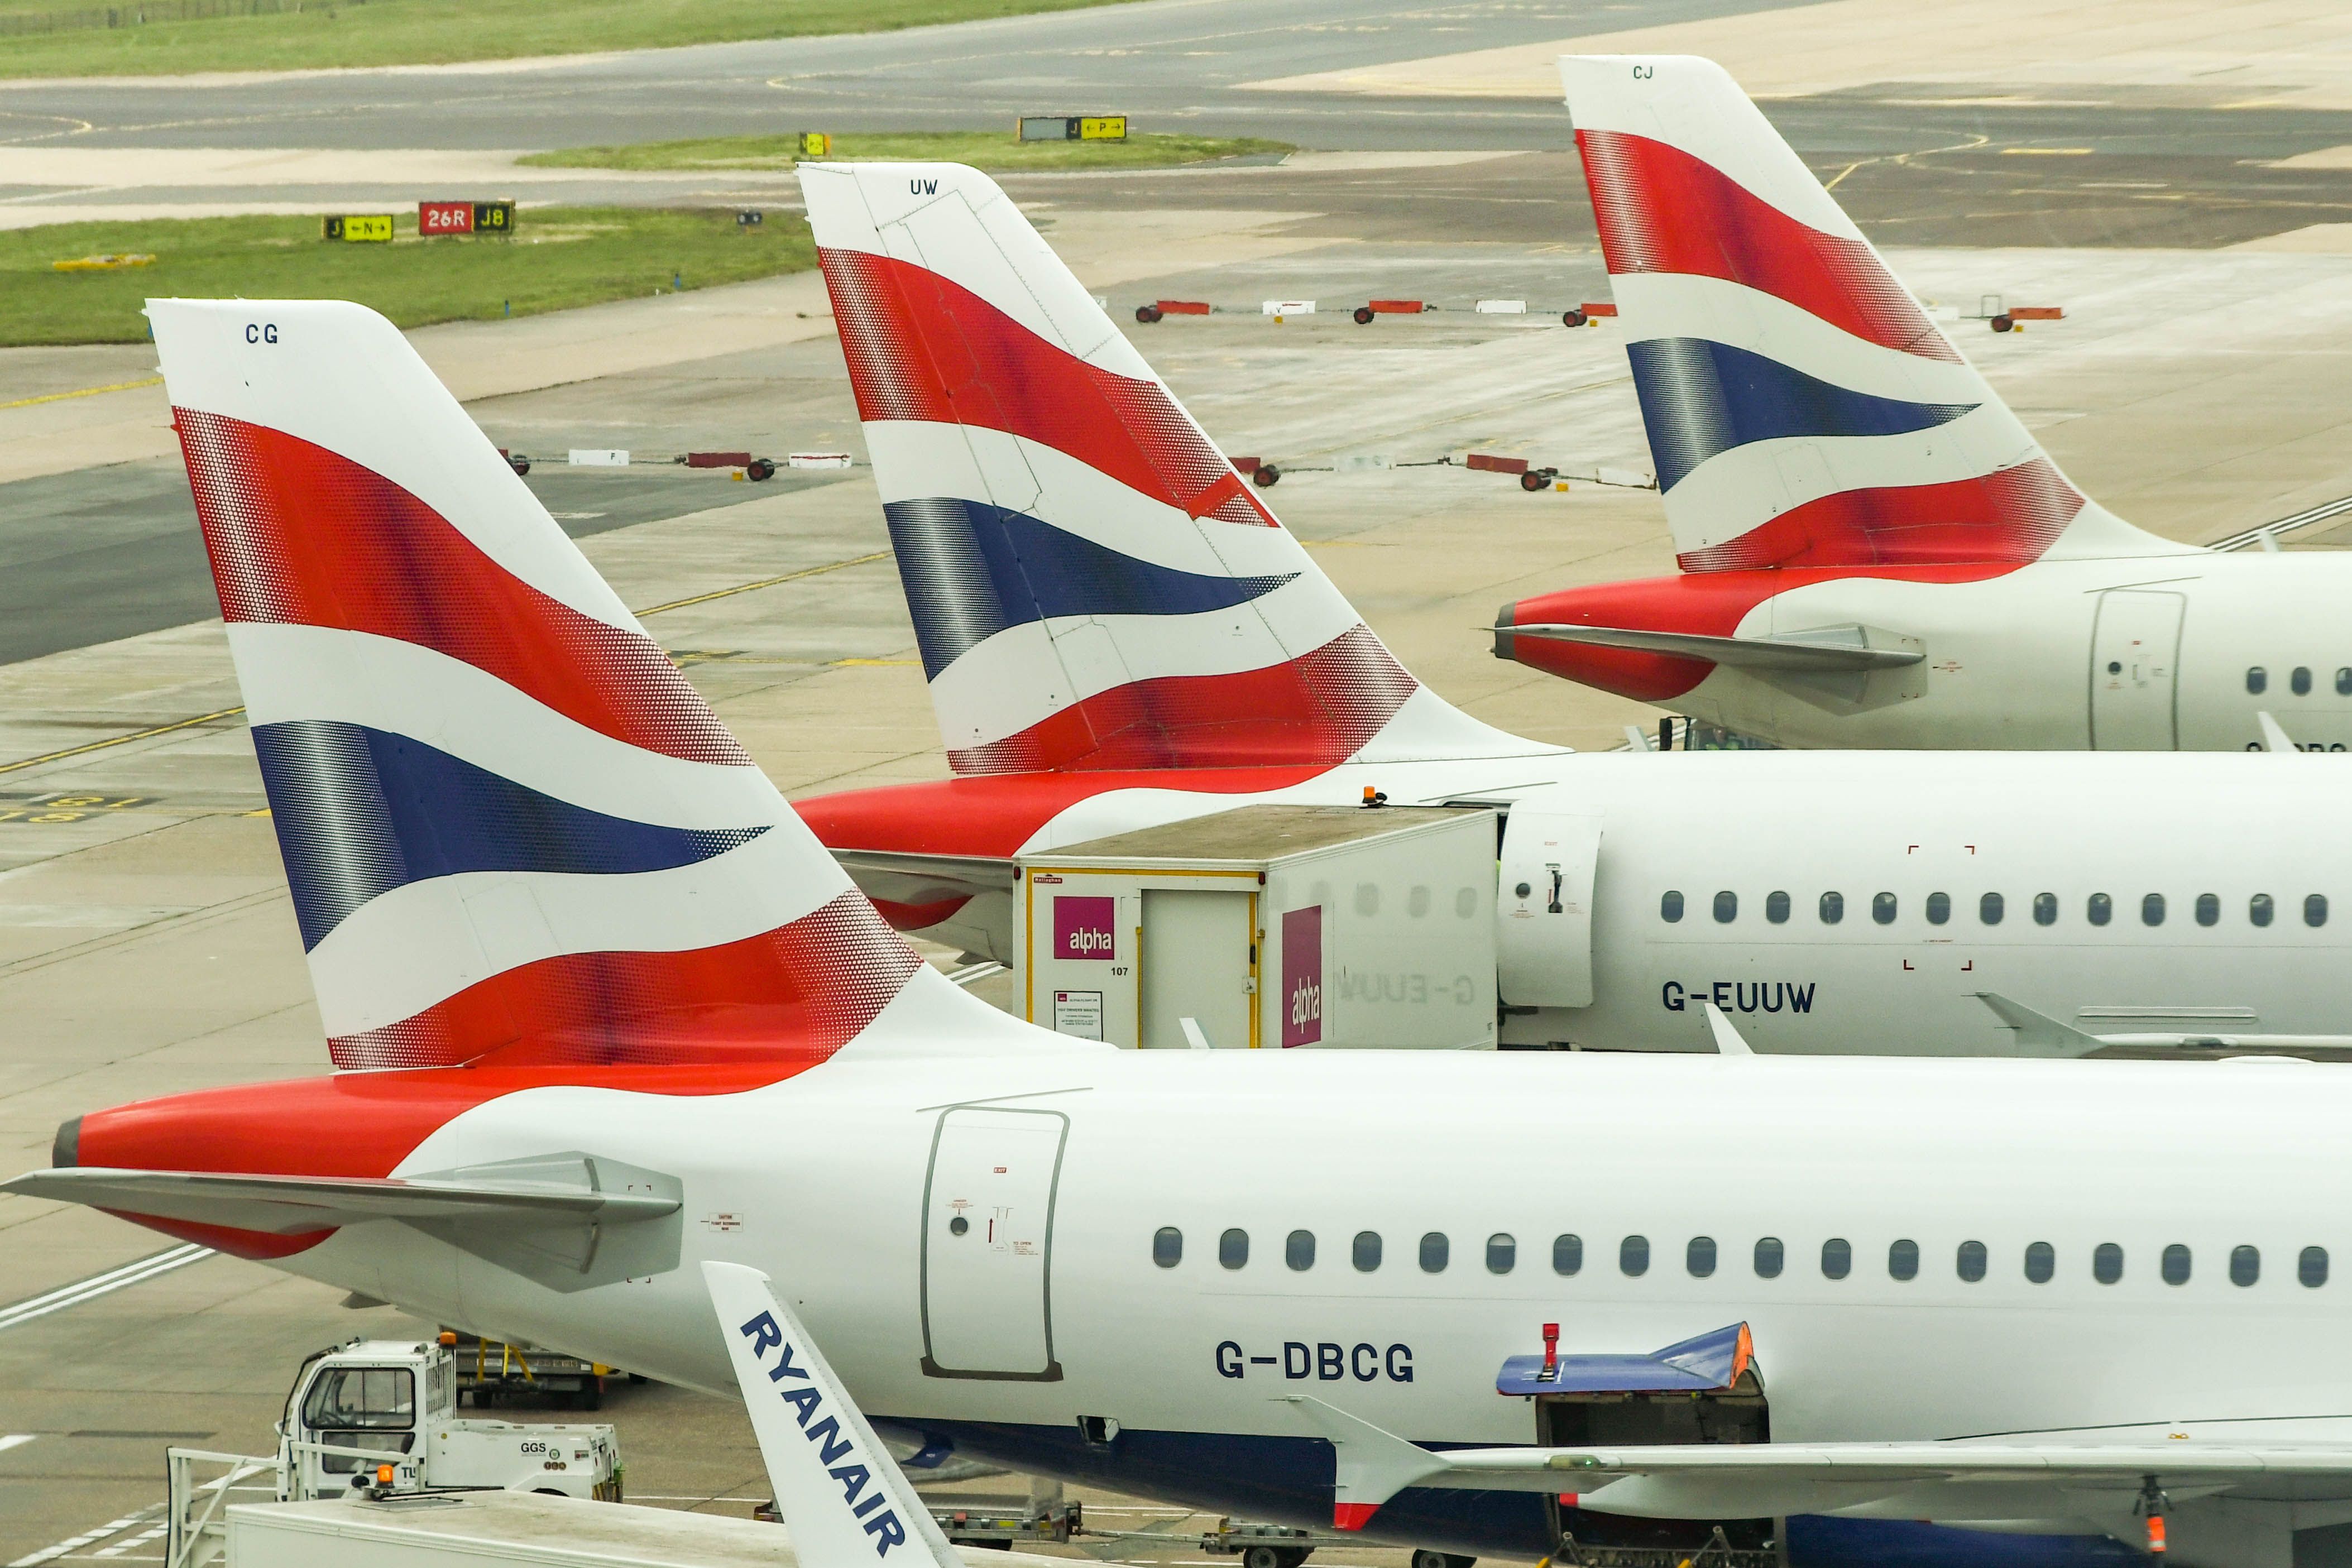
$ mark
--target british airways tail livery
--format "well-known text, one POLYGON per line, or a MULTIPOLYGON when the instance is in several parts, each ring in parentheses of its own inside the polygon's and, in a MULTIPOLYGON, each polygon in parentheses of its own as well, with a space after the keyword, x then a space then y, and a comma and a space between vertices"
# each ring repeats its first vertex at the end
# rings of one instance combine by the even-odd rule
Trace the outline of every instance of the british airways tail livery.
POLYGON ((933 1009, 969 1007, 879 916, 389 322, 351 303, 162 301, 150 311, 314 987, 336 1065, 349 1069, 650 1064, 771 1053, 781 1041, 817 1058, 867 1032, 887 1040, 933 1009))
MULTIPOLYGON (((2132 528, 2073 486, 1722 67, 1689 57, 1564 57, 1559 65, 1681 577, 1572 589, 1507 605, 1496 622, 1496 654, 1768 738, 1802 746, 2233 750, 2260 739, 2259 713, 2288 701, 2286 671, 2327 655, 2312 639, 2352 580, 2336 561, 2217 556, 2132 528), (2248 687, 2248 670, 2282 665, 2276 695, 2248 687), (2197 640, 2182 642, 2192 601, 2197 640)), ((2352 704, 2340 699, 2297 705, 2287 732, 2307 747, 2352 741, 2352 704)))
POLYGON ((992 179, 959 164, 801 165, 800 177, 939 722, 958 775, 1338 764, 1516 747, 1424 689, 1395 661, 992 179))

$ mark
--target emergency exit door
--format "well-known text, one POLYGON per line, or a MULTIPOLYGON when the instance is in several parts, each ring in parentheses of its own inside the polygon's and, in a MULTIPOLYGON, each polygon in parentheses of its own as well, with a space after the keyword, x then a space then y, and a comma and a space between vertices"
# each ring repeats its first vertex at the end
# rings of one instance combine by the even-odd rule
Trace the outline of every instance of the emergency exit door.
POLYGON ((1192 1018, 1213 1048, 1241 1048, 1252 1045, 1251 1024, 1255 1012, 1255 895, 1248 893, 1147 889, 1142 896, 1140 1047, 1182 1049, 1189 1045, 1181 1020, 1192 1018))
POLYGON ((938 1123, 924 1200, 921 1287, 927 1376, 1058 1382, 1062 1374, 1053 1351, 1050 1295, 1054 1199, 1068 1119, 1059 1112, 969 1106, 947 1110, 938 1123))
POLYGON ((2177 747, 2176 699, 2177 664, 2185 598, 2177 592, 2119 589, 2101 594, 2095 624, 2090 674, 2090 729, 2092 748, 2105 750, 2171 750, 2177 747))

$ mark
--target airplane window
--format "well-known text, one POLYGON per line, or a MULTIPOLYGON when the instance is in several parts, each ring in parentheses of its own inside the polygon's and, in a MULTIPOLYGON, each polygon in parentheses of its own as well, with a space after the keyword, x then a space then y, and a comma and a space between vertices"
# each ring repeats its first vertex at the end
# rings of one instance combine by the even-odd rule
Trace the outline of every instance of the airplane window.
POLYGON ((2141 915, 2144 925, 2153 927, 2163 925, 2166 913, 2166 900, 2162 894, 2152 893, 2143 896, 2141 915))
POLYGON ((2251 924, 2258 927, 2265 927, 2273 923, 2274 905, 2272 896, 2266 894, 2259 894, 2252 896, 2249 904, 2249 917, 2251 924))
POLYGON ((2314 928, 2325 925, 2327 918, 2327 900, 2325 895, 2314 894, 2306 896, 2304 902, 2304 918, 2306 925, 2314 928))
POLYGON ((1895 1280, 1908 1281, 1917 1275, 1919 1264, 1919 1249, 1916 1242, 1909 1239, 1898 1239, 1890 1245, 1888 1259, 1889 1273, 1895 1280))
POLYGON ((2296 695, 2309 695, 2312 685, 2311 671, 2306 667, 2298 666, 2292 671, 2290 680, 2291 691, 2296 695))
POLYGON ((1717 1242, 1710 1237, 1694 1237, 1686 1247, 1686 1269, 1693 1277, 1701 1278, 1710 1277, 1716 1270, 1717 1256, 1717 1242))
POLYGON ((1981 895, 1979 902, 1979 914, 1980 923, 1987 925, 1996 925, 2001 923, 2005 913, 2004 898, 2000 893, 1990 892, 1981 895))
POLYGON ((1729 891, 1719 891, 1713 898, 1713 917, 1718 923, 1729 924, 1736 919, 1738 912, 1738 894, 1729 891))
POLYGON ((1951 902, 1948 894, 1941 891, 1929 894, 1926 901, 1926 915, 1930 924, 1940 925, 1948 922, 1951 909, 1951 902))
POLYGON ((2306 1288, 2315 1288, 2325 1285, 2328 1277, 2328 1254, 2323 1247, 2305 1247, 2300 1253, 2298 1262, 2298 1280, 2306 1288))
POLYGON ((1297 1272, 1311 1269, 1315 1261, 1316 1241, 1313 1232, 1301 1229, 1289 1233, 1286 1244, 1286 1262, 1288 1268, 1297 1272))
POLYGON ((2050 1243, 2036 1241, 2026 1248, 2024 1267, 2026 1277, 2030 1282, 2037 1284, 2046 1283, 2054 1276, 2054 1249, 2050 1243))
POLYGON ((1647 1238, 1640 1235, 1629 1235, 1622 1239, 1620 1257, 1621 1271, 1629 1276, 1639 1276, 1644 1274, 1649 1265, 1649 1243, 1647 1238))
POLYGON ((1661 918, 1667 923, 1678 923, 1684 916, 1684 895, 1678 891, 1667 891, 1661 897, 1661 918))
POLYGON ((2057 897, 2054 894, 2045 892, 2037 894, 2033 901, 2033 918, 2037 924, 2045 926, 2053 925, 2057 919, 2059 908, 2057 897))
POLYGON ((2123 1249, 2117 1243, 2100 1243, 2094 1251, 2094 1275, 2098 1283, 2112 1284, 2120 1280, 2123 1271, 2124 1259, 2123 1249))
POLYGON ((2189 1247, 2179 1244, 2169 1244, 2163 1249, 2160 1259, 2160 1274, 2165 1283, 2177 1286, 2188 1282, 2191 1272, 2191 1255, 2189 1247))
POLYGON ((2335 688, 2338 695, 2352 695, 2352 666, 2337 668, 2335 676, 2335 688))
POLYGON ((2248 669, 2245 679, 2246 690, 2252 695, 2260 695, 2265 691, 2267 684, 2266 671, 2262 666, 2254 666, 2248 669))
POLYGON ((1155 1232, 1152 1246, 1152 1259, 1156 1265, 1164 1269, 1174 1268, 1181 1262, 1182 1254, 1182 1237, 1180 1229, 1173 1227, 1162 1227, 1155 1232))
POLYGON ((2217 925, 2220 917, 2220 901, 2217 894, 2207 893, 2199 894, 2195 905, 2195 916, 2199 925, 2210 927, 2217 925))
POLYGON ((1896 916, 1897 907, 1896 896, 1889 892, 1880 892, 1874 896, 1872 909, 1873 917, 1875 922, 1882 925, 1891 924, 1896 916))
POLYGON ((1379 915, 1381 904, 1381 890, 1379 884, 1368 882, 1359 883, 1354 893, 1353 908, 1358 915, 1369 918, 1379 915))
POLYGON ((1249 1253, 1249 1240, 1246 1231, 1239 1228, 1229 1228, 1222 1233, 1219 1243, 1219 1262, 1226 1270, 1238 1270, 1245 1266, 1249 1253))
POLYGON ((2112 917, 2113 909, 2111 897, 2104 893, 2090 894, 2087 904, 2087 918, 2094 926, 2103 926, 2108 924, 2112 917))
POLYGON ((1768 894, 1766 904, 1766 917, 1771 924, 1785 924, 1790 917, 1790 895, 1784 891, 1775 891, 1768 894))
POLYGON ((1358 1232, 1353 1239, 1351 1252, 1353 1266, 1357 1270, 1366 1272, 1375 1271, 1380 1268, 1382 1258, 1382 1241, 1379 1233, 1370 1231, 1358 1232))
POLYGON ((1842 922, 1844 907, 1842 893, 1826 892, 1821 895, 1819 905, 1819 915, 1822 924, 1834 925, 1842 922))
POLYGON ((1833 1280, 1842 1280, 1849 1275, 1852 1264, 1852 1250, 1850 1242, 1843 1239, 1832 1239, 1824 1241, 1822 1249, 1822 1269, 1825 1277, 1833 1280))
POLYGON ((1487 1239, 1486 1250, 1486 1261, 1488 1271, 1495 1274, 1507 1274, 1513 1270, 1516 1261, 1516 1242, 1514 1238, 1507 1234, 1497 1233, 1487 1239))
POLYGON ((1432 892, 1426 885, 1415 885, 1411 889, 1408 896, 1407 914, 1411 918, 1422 918, 1427 915, 1433 904, 1432 892))
POLYGON ((1573 1275, 1580 1271, 1581 1264, 1582 1246, 1580 1237, 1573 1234, 1562 1234, 1556 1237, 1552 1248, 1552 1265, 1556 1273, 1563 1276, 1573 1275))
POLYGON ((1956 1256, 1956 1268, 1958 1277, 1965 1282, 1979 1282, 1986 1276, 1988 1262, 1988 1249, 1983 1242, 1969 1239, 1959 1244, 1956 1256))
POLYGON ((2250 1245, 2241 1245, 2232 1249, 2230 1260, 2230 1277, 2232 1283, 2241 1287, 2250 1287, 2257 1282, 2260 1273, 2260 1254, 2258 1249, 2250 1245))
POLYGON ((1422 1237, 1419 1248, 1419 1263, 1423 1271, 1432 1273, 1441 1272, 1447 1267, 1450 1257, 1450 1243, 1444 1233, 1430 1232, 1422 1237))
POLYGON ((1769 1279, 1779 1277, 1784 1267, 1785 1249, 1781 1240, 1774 1236, 1758 1239, 1754 1250, 1754 1270, 1759 1277, 1769 1279))

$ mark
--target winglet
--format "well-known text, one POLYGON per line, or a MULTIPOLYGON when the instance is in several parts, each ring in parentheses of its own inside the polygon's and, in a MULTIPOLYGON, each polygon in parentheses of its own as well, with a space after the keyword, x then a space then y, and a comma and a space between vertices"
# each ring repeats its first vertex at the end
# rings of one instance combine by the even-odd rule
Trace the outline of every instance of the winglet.
POLYGON ((2016 1043, 2021 1051, 2038 1051, 2066 1056, 2079 1056, 2101 1048, 2105 1041, 1994 992, 1972 993, 1999 1017, 2001 1026, 2016 1031, 2016 1043))
POLYGON ((1345 1532, 1364 1530, 1379 1509, 1398 1492, 1447 1468, 1445 1458, 1309 1396, 1284 1396, 1276 1401, 1293 1406, 1307 1424, 1331 1443, 1335 1451, 1334 1527, 1345 1532))
POLYGON ((1703 1003, 1706 1019, 1717 1051, 1724 1057, 1748 1057, 1755 1053, 1719 1007, 1711 1001, 1703 1003))
POLYGON ((902 1546, 935 1568, 966 1568, 898 1465, 846 1393, 803 1325, 774 1292, 768 1275, 745 1266, 714 1261, 702 1264, 706 1284, 752 1423, 775 1499, 800 1560, 845 1567, 871 1556, 883 1561, 902 1546))

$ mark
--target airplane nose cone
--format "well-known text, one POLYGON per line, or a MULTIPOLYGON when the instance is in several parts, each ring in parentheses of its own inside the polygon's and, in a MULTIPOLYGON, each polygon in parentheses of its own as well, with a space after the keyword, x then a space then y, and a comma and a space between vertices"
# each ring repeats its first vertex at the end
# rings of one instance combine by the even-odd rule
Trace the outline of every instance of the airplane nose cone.
POLYGON ((1493 655, 1499 660, 1511 661, 1516 660, 1515 641, 1513 634, 1517 607, 1517 601, 1504 604, 1497 612, 1494 624, 1493 655))
POLYGON ((52 1168, 77 1166, 82 1118, 78 1116, 60 1124, 55 1135, 52 1151, 52 1168))

